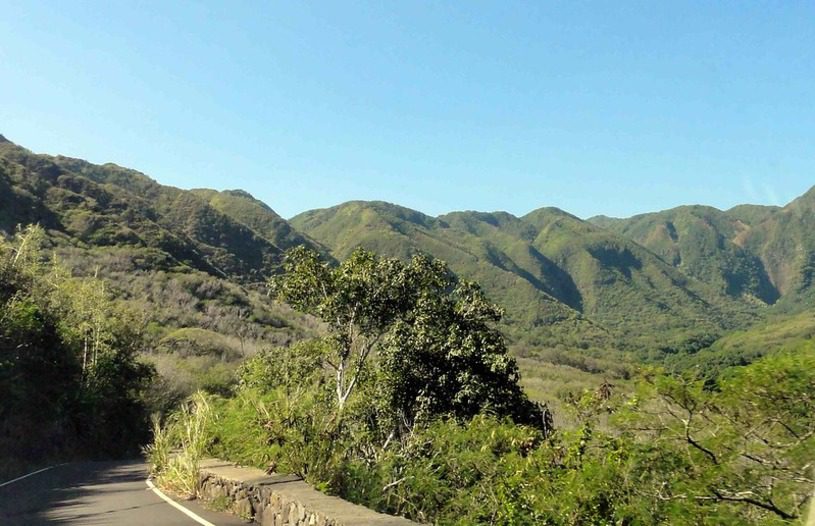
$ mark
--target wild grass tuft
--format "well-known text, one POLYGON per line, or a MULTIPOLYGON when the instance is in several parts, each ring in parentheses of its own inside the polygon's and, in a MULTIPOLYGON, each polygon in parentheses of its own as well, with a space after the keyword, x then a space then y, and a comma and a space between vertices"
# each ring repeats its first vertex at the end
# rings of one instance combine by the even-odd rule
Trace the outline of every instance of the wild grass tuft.
POLYGON ((160 487, 185 498, 195 498, 198 488, 200 462, 204 455, 209 440, 207 432, 207 428, 212 418, 212 411, 210 403, 205 394, 199 391, 175 413, 170 417, 163 428, 154 418, 154 442, 144 450, 151 464, 151 473, 160 487), (170 454, 173 447, 178 447, 176 454, 170 454))

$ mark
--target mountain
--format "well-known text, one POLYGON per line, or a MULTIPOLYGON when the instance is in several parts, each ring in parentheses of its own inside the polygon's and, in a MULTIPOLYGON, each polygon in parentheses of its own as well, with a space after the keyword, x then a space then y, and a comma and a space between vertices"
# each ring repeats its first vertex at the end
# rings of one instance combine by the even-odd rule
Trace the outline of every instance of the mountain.
POLYGON ((815 188, 783 208, 742 205, 726 211, 693 205, 624 219, 596 217, 586 221, 556 208, 541 208, 521 217, 504 212, 461 211, 434 217, 390 203, 354 201, 326 209, 307 211, 286 222, 267 205, 242 190, 180 189, 162 185, 140 172, 110 164, 99 165, 67 157, 35 154, 0 137, 0 230, 11 233, 18 224, 39 223, 49 230, 55 251, 78 272, 107 275, 122 298, 148 310, 161 328, 155 337, 174 349, 184 345, 206 348, 200 332, 182 332, 186 338, 166 339, 176 329, 196 328, 226 336, 209 340, 230 343, 233 356, 248 325, 253 343, 290 341, 318 330, 313 321, 262 300, 259 284, 276 272, 285 249, 306 244, 330 261, 344 259, 359 245, 381 254, 406 259, 420 251, 444 260, 462 278, 476 280, 508 312, 504 326, 518 354, 536 356, 544 350, 579 351, 588 359, 609 350, 693 349, 728 331, 749 326, 767 312, 792 314, 808 310, 815 300, 815 188), (171 293, 155 289, 156 282, 171 293))
POLYGON ((322 247, 300 235, 270 209, 244 192, 191 192, 159 184, 142 173, 111 164, 97 165, 78 159, 35 154, 2 138, 0 145, 0 231, 11 235, 18 226, 37 222, 48 230, 51 251, 76 275, 96 275, 105 280, 112 295, 144 316, 145 330, 150 336, 152 358, 163 375, 179 379, 189 392, 202 385, 211 384, 214 370, 223 369, 222 380, 228 382, 236 360, 265 346, 285 344, 318 332, 313 320, 268 301, 260 284, 275 271, 285 249, 301 243, 322 251, 322 247))
MULTIPOLYGON (((719 292, 737 298, 771 304, 778 300, 779 294, 759 257, 739 244, 739 240, 751 229, 750 224, 737 217, 711 207, 701 206, 684 206, 665 211, 635 216, 626 220, 613 220, 609 218, 591 218, 589 221, 608 230, 619 234, 651 250, 663 260, 688 275, 713 286, 719 292)), ((761 217, 756 209, 749 215, 744 208, 742 216, 761 217)))
POLYGON ((617 219, 600 216, 589 219, 593 224, 623 236, 651 250, 662 259, 688 275, 707 283, 726 295, 743 301, 775 306, 775 310, 796 313, 810 308, 815 302, 815 192, 814 188, 784 207, 741 205, 726 211, 700 206, 684 206, 665 211, 640 215, 625 219, 617 219))
POLYGON ((258 235, 271 243, 280 250, 284 251, 296 246, 305 245, 319 252, 325 257, 330 257, 326 249, 308 237, 298 232, 285 220, 266 204, 243 190, 231 190, 219 191, 208 189, 194 189, 189 192, 204 200, 215 209, 250 228, 258 235))
POLYGON ((744 247, 757 255, 763 263, 772 282, 779 292, 780 296, 778 303, 778 309, 797 313, 815 306, 815 247, 815 186, 806 193, 752 227, 748 233, 738 240, 744 247))
POLYGON ((328 209, 305 212, 289 220, 293 226, 329 248, 336 259, 343 260, 357 247, 363 247, 383 255, 406 259, 417 253, 425 253, 446 261, 454 272, 465 278, 477 281, 489 292, 492 298, 507 309, 507 330, 530 347, 567 343, 573 346, 579 341, 604 346, 611 340, 608 332, 585 318, 578 311, 554 297, 555 288, 538 282, 493 241, 453 227, 447 218, 434 218, 410 209, 389 203, 353 201, 328 209), (573 334, 580 334, 581 338, 574 339, 573 334))
POLYGON ((322 248, 293 231, 290 225, 267 207, 244 192, 187 191, 159 184, 142 173, 111 164, 95 165, 82 160, 59 156, 36 155, 4 139, 0 147, 0 229, 10 232, 20 223, 38 223, 71 239, 93 246, 124 246, 154 249, 169 257, 173 264, 186 266, 212 274, 244 281, 260 281, 273 272, 285 249, 298 244, 306 244, 317 250, 322 248))
POLYGON ((707 284, 686 276, 648 250, 626 238, 554 208, 543 208, 519 218, 507 213, 457 212, 433 218, 416 211, 388 203, 355 201, 326 209, 306 212, 290 219, 293 226, 331 249, 336 258, 342 259, 359 246, 393 257, 406 258, 417 252, 425 252, 446 261, 457 274, 480 282, 491 297, 506 306, 511 333, 516 340, 533 345, 567 344, 573 346, 595 345, 618 348, 630 345, 638 348, 681 341, 704 334, 717 333, 750 321, 750 308, 720 294, 707 284))

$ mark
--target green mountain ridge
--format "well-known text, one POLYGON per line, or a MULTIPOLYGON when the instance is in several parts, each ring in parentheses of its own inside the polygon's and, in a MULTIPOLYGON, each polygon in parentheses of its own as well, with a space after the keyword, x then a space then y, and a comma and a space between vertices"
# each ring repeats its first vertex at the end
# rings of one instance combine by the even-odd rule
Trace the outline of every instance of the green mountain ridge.
MULTIPOLYGON (((264 212, 275 219, 261 233, 190 192, 158 184, 144 174, 111 164, 95 165, 79 159, 35 154, 6 140, 0 142, 0 231, 11 235, 19 225, 38 223, 48 231, 51 251, 77 276, 96 275, 105 280, 110 294, 144 316, 145 329, 151 336, 153 359, 168 376, 188 378, 191 391, 196 387, 193 377, 266 346, 286 344, 318 332, 315 323, 283 306, 266 301, 260 285, 275 271, 285 249, 294 244, 313 244, 290 230, 270 208, 264 212), (168 346, 164 337, 177 329, 201 329, 214 334, 211 356, 196 354, 179 362, 170 353, 181 350, 178 355, 190 354, 195 342, 188 340, 168 346), (274 225, 282 226, 275 237, 274 225)), ((254 204, 254 200, 240 194, 236 196, 254 204)))
POLYGON ((306 212, 289 220, 296 228, 331 248, 337 258, 342 259, 358 246, 394 257, 406 258, 417 252, 424 252, 445 260, 458 275, 478 280, 491 297, 506 306, 510 324, 523 327, 519 333, 511 331, 518 340, 532 342, 536 345, 552 345, 565 340, 573 342, 586 336, 583 326, 590 327, 597 337, 594 344, 619 348, 630 342, 638 347, 654 344, 653 336, 659 333, 662 340, 682 340, 703 333, 720 332, 751 320, 750 308, 714 291, 703 283, 687 277, 636 243, 555 208, 543 208, 519 218, 505 212, 455 212, 434 218, 406 208, 386 203, 354 201, 326 209, 306 212), (544 319, 540 317, 546 308, 554 315, 544 319), (546 334, 538 334, 538 328, 543 326, 546 334))
POLYGON ((600 216, 591 218, 590 222, 626 237, 648 248, 664 260, 689 275, 709 284, 731 297, 773 306, 777 310, 795 313, 811 307, 815 298, 812 285, 815 275, 815 187, 783 207, 752 205, 740 205, 724 211, 712 207, 688 206, 621 219, 600 216))
POLYGON ((19 223, 38 222, 69 237, 94 246, 127 246, 156 248, 171 256, 177 263, 209 273, 243 281, 262 281, 274 271, 284 251, 294 245, 305 244, 317 250, 322 248, 297 233, 272 210, 245 193, 187 191, 159 184, 142 173, 112 164, 96 165, 83 160, 60 156, 36 155, 6 140, 0 146, 0 189, 7 189, 0 203, 0 229, 10 231, 19 223))
MULTIPOLYGON (((307 211, 287 221, 264 203, 241 190, 180 189, 162 185, 142 173, 112 164, 99 165, 67 157, 35 154, 2 138, 0 142, 0 230, 10 233, 18 224, 40 223, 53 234, 62 252, 76 262, 86 254, 117 268, 101 270, 122 277, 128 271, 174 275, 201 273, 201 280, 213 279, 251 288, 275 273, 285 249, 304 244, 330 260, 343 260, 358 246, 405 260, 420 251, 446 261, 459 276, 480 282, 489 295, 507 309, 505 328, 519 351, 535 354, 537 349, 646 349, 678 347, 751 325, 767 311, 795 313, 807 309, 815 298, 815 228, 815 188, 783 208, 743 204, 726 211, 702 206, 686 206, 624 219, 599 216, 585 221, 558 208, 544 207, 518 217, 506 212, 459 211, 432 217, 415 210, 380 201, 352 201, 329 208, 307 211)), ((306 327, 310 323, 296 320, 291 327, 306 327)), ((289 324, 281 318, 276 324, 281 328, 289 324)), ((91 271, 87 263, 77 265, 91 271)))

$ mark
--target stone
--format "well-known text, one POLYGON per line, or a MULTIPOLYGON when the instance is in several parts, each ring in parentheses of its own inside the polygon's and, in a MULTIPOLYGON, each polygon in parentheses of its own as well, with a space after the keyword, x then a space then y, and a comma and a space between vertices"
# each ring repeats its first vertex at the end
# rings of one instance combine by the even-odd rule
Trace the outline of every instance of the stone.
POLYGON ((233 508, 235 512, 240 518, 248 521, 252 520, 254 514, 254 510, 251 503, 248 498, 243 498, 236 501, 233 508))
MULTIPOLYGON (((275 526, 275 516, 274 509, 270 506, 266 506, 263 510, 262 514, 261 514, 259 523, 263 526, 275 526)), ((256 521, 258 518, 256 514, 256 521)))
POLYGON ((228 507, 244 519, 253 519, 261 526, 362 526, 381 524, 406 526, 418 524, 402 518, 386 516, 343 501, 335 497, 327 497, 308 487, 302 480, 294 476, 269 476, 260 470, 233 466, 225 466, 223 462, 209 461, 210 465, 203 468, 199 481, 199 494, 203 500, 211 501, 226 498, 228 507), (338 520, 336 515, 354 518, 352 523, 338 520))

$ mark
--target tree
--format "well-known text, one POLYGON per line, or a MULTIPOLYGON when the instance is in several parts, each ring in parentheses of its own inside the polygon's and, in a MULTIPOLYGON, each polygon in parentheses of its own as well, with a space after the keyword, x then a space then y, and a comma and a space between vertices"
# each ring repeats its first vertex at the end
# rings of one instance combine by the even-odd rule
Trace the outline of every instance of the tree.
POLYGON ((359 382, 371 356, 381 351, 376 367, 385 404, 391 421, 411 425, 422 409, 429 415, 446 414, 468 418, 482 410, 490 409, 503 416, 511 416, 524 423, 543 425, 542 413, 526 398, 518 384, 519 375, 516 363, 508 354, 503 337, 493 324, 501 319, 502 309, 487 301, 477 284, 458 281, 443 262, 423 255, 414 256, 407 264, 392 258, 381 258, 360 248, 336 268, 322 262, 316 253, 301 247, 288 252, 284 264, 284 273, 270 282, 275 297, 304 312, 317 316, 326 323, 333 343, 326 362, 334 374, 337 405, 342 410, 359 382))
POLYGON ((113 455, 135 450, 139 440, 145 437, 145 410, 142 395, 153 374, 152 368, 138 361, 137 355, 145 343, 132 316, 109 298, 101 281, 94 278, 74 278, 68 269, 46 258, 41 249, 46 235, 40 227, 31 226, 21 230, 9 243, 0 238, 0 401, 0 449, 5 457, 22 459, 26 462, 39 461, 51 456, 86 454, 94 456, 113 455))
POLYGON ((449 292, 444 294, 423 294, 411 309, 395 323, 387 338, 382 354, 383 390, 391 408, 395 410, 399 423, 410 427, 418 416, 445 414, 470 418, 487 409, 499 415, 511 416, 515 422, 535 426, 547 433, 551 430, 551 421, 546 419, 543 409, 530 401, 519 385, 520 375, 515 360, 509 355, 503 335, 494 327, 503 315, 502 309, 487 300, 479 286, 473 282, 463 281, 454 284, 449 292))
POLYGON ((421 293, 440 293, 448 282, 446 267, 439 262, 419 255, 406 265, 395 259, 380 259, 370 252, 359 249, 336 268, 321 261, 317 253, 302 247, 296 247, 287 253, 284 264, 284 274, 269 281, 273 296, 298 310, 318 317, 328 326, 333 345, 333 352, 325 361, 335 373, 335 388, 337 404, 341 411, 353 391, 368 360, 394 322, 412 308, 421 293))
POLYGON ((781 524, 800 518, 811 498, 813 485, 812 454, 815 447, 815 346, 809 343, 791 351, 777 353, 745 367, 731 369, 720 378, 714 391, 706 390, 702 381, 689 381, 681 378, 659 377, 654 381, 651 402, 643 404, 633 415, 635 433, 641 441, 645 432, 647 450, 664 458, 673 457, 671 473, 652 473, 651 478, 662 481, 656 492, 657 499, 666 502, 683 502, 683 510, 698 510, 700 516, 722 515, 721 524, 729 523, 724 517, 736 517, 733 523, 781 524), (675 477, 676 462, 682 462, 683 477, 675 477))

